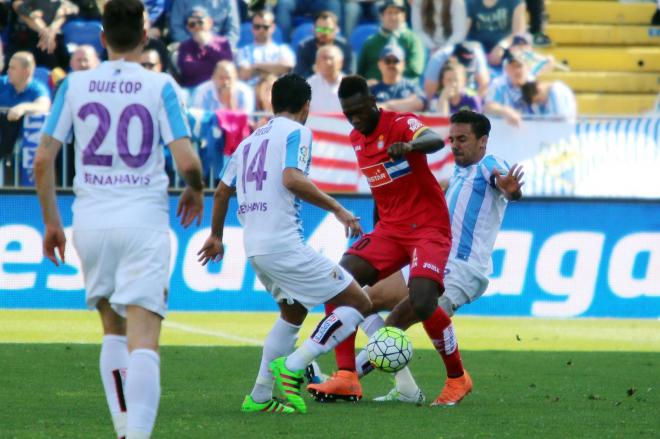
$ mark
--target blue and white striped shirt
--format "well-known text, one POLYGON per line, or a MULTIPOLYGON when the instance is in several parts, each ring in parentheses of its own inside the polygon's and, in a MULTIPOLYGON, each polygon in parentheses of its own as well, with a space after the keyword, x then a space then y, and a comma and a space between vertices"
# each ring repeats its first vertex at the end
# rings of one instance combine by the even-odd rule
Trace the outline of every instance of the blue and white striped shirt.
POLYGON ((509 169, 508 163, 492 155, 486 155, 482 160, 475 164, 466 167, 456 166, 446 194, 450 216, 452 235, 452 246, 449 257, 464 261, 477 268, 485 274, 489 274, 492 270, 491 255, 498 231, 501 225, 507 203, 506 199, 495 183, 493 170, 497 169, 501 175, 505 175, 509 169))

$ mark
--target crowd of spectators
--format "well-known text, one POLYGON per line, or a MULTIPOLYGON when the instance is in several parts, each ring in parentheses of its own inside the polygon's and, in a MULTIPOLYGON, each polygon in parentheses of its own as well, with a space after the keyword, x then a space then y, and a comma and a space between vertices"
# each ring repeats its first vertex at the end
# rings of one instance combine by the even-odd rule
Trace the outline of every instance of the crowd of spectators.
MULTIPOLYGON (((337 112, 341 110, 336 93, 342 75, 357 73, 368 79, 372 92, 382 107, 400 111, 430 111, 446 115, 466 107, 501 116, 514 125, 520 124, 523 115, 548 115, 574 117, 576 113, 575 99, 570 89, 560 82, 548 83, 536 80, 538 73, 562 67, 550 57, 539 55, 534 48, 551 43, 543 32, 543 0, 261 0, 146 0, 145 30, 149 38, 142 57, 143 68, 171 73, 186 92, 189 105, 206 111, 270 112, 269 90, 278 75, 293 71, 309 79, 313 89, 312 112, 337 112), (374 23, 374 33, 358 44, 351 38, 355 28, 374 23), (299 31, 307 29, 302 39, 299 31)), ((69 71, 93 68, 108 55, 88 43, 78 46, 65 39, 63 29, 70 20, 99 20, 103 0, 0 0, 0 24, 7 63, 3 63, 3 45, 0 45, 0 67, 10 71, 0 82, 0 120, 11 120, 25 113, 24 103, 49 103, 58 81, 69 71), (20 64, 25 79, 17 82, 14 64, 20 64)))

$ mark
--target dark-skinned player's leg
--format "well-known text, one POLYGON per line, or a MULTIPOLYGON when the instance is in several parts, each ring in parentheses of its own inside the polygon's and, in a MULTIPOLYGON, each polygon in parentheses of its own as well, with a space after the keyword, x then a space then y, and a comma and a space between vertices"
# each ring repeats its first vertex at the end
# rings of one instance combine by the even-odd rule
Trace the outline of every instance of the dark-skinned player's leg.
POLYGON ((440 284, 430 279, 417 277, 410 280, 409 287, 409 298, 400 302, 386 320, 386 325, 397 326, 404 330, 416 322, 421 321, 436 350, 441 356, 446 368, 448 378, 441 393, 431 405, 454 405, 461 401, 472 389, 472 382, 468 373, 464 370, 453 327, 450 317, 438 304, 438 299, 444 289, 440 284))
MULTIPOLYGON (((340 399, 355 401, 359 400, 362 396, 361 388, 356 370, 355 359, 355 332, 342 342, 335 347, 335 352, 338 370, 328 382, 308 385, 307 389, 317 401, 324 402, 333 401, 340 399)), ((345 254, 339 264, 349 272, 360 286, 373 284, 378 278, 378 271, 364 259, 354 255, 345 254)), ((325 307, 326 315, 331 314, 335 308, 335 304, 329 303, 325 307)))

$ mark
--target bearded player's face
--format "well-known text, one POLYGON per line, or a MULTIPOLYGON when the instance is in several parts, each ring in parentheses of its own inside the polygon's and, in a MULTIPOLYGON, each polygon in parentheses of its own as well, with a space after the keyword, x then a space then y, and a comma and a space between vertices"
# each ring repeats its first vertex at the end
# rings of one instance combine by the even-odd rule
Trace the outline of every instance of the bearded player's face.
POLYGON ((371 134, 375 129, 378 123, 380 113, 375 103, 375 98, 372 96, 365 96, 360 94, 356 94, 344 99, 340 99, 343 113, 351 125, 358 131, 365 135, 371 134))
POLYGON ((450 126, 449 139, 454 157, 455 163, 459 166, 466 167, 479 162, 484 155, 488 136, 484 136, 477 138, 470 124, 464 123, 455 123, 450 126))

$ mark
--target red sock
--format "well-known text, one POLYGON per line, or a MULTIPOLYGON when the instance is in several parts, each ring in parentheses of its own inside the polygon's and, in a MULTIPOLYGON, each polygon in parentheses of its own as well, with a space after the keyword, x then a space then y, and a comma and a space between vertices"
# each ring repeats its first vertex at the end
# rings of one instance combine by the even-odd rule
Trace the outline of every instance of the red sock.
POLYGON ((422 322, 426 332, 433 344, 435 348, 441 356, 445 365, 448 377, 453 378, 462 376, 464 372, 456 338, 454 334, 453 325, 450 318, 442 308, 438 307, 432 315, 432 316, 422 322))
MULTIPOLYGON (((355 358, 356 358, 355 349, 355 344, 356 332, 353 332, 350 336, 336 346, 335 349, 336 361, 338 369, 345 370, 356 371, 355 358)), ((325 308, 326 316, 333 312, 337 307, 326 303, 325 308)))

